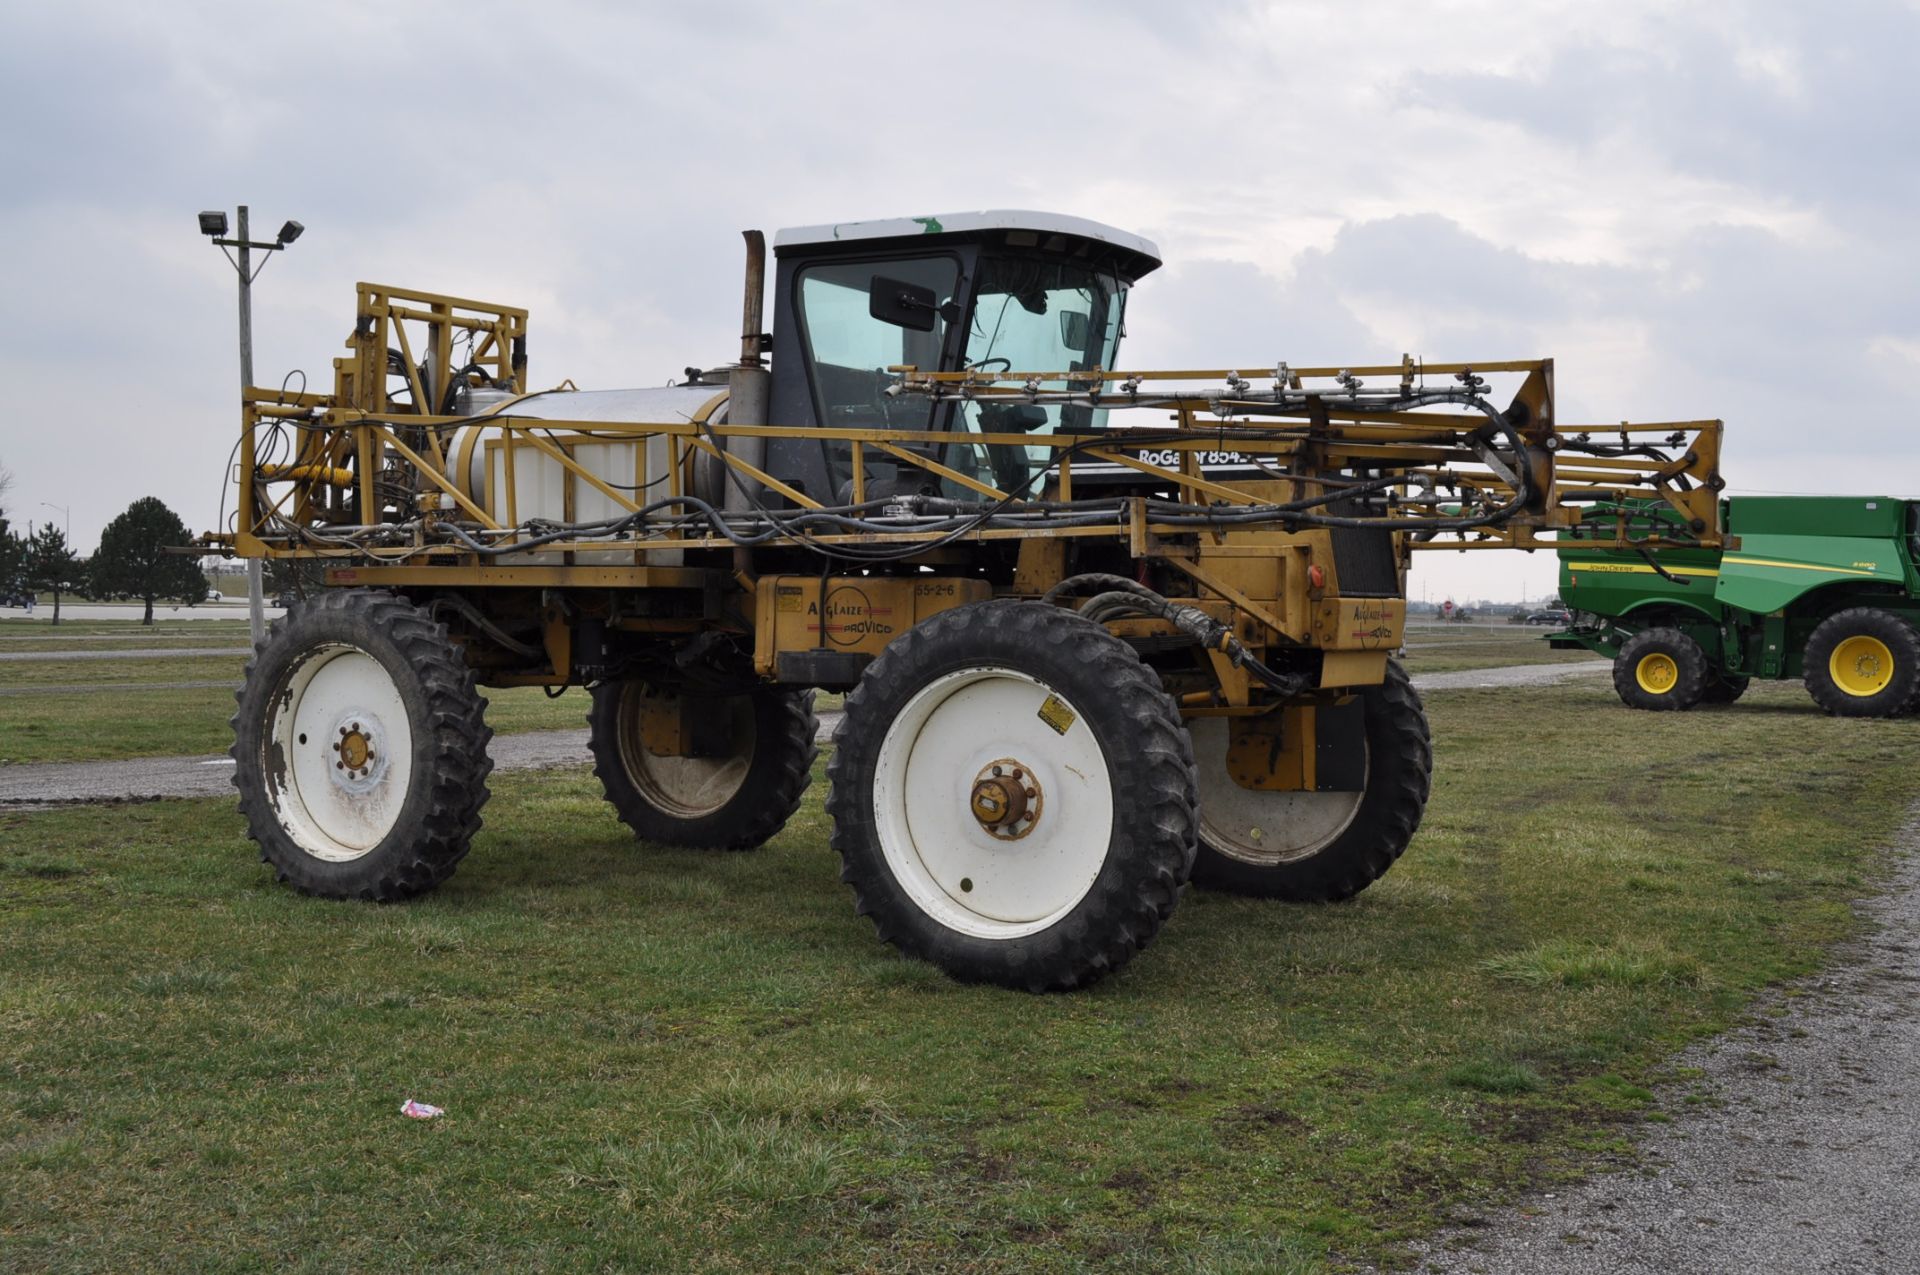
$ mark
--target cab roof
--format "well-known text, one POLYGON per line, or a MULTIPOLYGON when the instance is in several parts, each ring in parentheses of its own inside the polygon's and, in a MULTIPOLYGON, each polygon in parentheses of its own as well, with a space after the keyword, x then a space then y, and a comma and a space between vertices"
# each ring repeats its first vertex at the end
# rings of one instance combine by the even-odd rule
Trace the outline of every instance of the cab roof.
POLYGON ((924 239, 930 236, 961 238, 971 241, 1066 252, 1076 255, 1093 255, 1102 245, 1119 257, 1123 274, 1136 279, 1161 265, 1159 250, 1152 241, 1098 222, 1062 214, 1028 210, 987 210, 787 228, 777 232, 774 239, 776 255, 799 249, 828 247, 850 243, 924 239))

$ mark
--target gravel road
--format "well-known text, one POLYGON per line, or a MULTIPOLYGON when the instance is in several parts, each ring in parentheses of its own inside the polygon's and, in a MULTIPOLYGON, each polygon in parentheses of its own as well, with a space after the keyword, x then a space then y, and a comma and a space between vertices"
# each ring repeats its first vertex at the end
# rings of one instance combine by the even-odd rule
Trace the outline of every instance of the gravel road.
POLYGON ((1675 1065, 1702 1069, 1705 1079, 1663 1097, 1672 1124, 1650 1126, 1637 1164, 1531 1200, 1424 1245, 1418 1270, 1496 1275, 1640 1275, 1658 1272, 1920 1272, 1920 994, 1920 824, 1910 823, 1895 844, 1895 873, 1886 894, 1858 905, 1874 928, 1866 938, 1837 952, 1831 969, 1761 1003, 1749 1025, 1684 1052, 1675 1065), (1719 1106, 1686 1104, 1688 1092, 1708 1094, 1719 1106))
POLYGON ((1611 674, 1612 662, 1597 659, 1558 664, 1539 664, 1477 669, 1415 675, 1411 680, 1416 689, 1422 691, 1548 685, 1571 679, 1592 677, 1611 674))
POLYGON ((153 648, 135 649, 83 649, 40 651, 0 651, 0 662, 51 662, 186 658, 246 655, 252 653, 249 646, 233 647, 153 648))

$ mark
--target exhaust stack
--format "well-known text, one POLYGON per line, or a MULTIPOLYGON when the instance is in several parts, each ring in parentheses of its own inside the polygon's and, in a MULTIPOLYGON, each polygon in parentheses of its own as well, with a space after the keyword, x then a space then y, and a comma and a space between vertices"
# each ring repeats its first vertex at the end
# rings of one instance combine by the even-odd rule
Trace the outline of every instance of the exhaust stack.
MULTIPOLYGON (((771 376, 763 356, 764 345, 763 324, 766 255, 764 234, 756 229, 743 232, 747 250, 740 359, 730 373, 726 420, 727 424, 764 426, 769 423, 771 376)), ((724 477, 723 509, 730 512, 746 512, 756 503, 750 498, 749 477, 730 470, 724 477)), ((727 440, 727 451, 756 468, 764 468, 766 445, 765 438, 734 438, 727 440)), ((744 572, 750 569, 751 552, 743 546, 735 549, 736 567, 744 572)))

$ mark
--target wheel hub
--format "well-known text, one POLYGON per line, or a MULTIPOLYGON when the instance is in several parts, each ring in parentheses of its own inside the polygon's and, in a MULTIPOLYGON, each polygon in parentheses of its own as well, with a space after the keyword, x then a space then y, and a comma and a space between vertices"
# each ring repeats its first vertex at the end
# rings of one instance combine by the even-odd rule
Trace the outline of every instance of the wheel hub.
POLYGON ((1636 667, 1636 677, 1642 689, 1653 694, 1665 694, 1673 689, 1679 680, 1679 666, 1673 658, 1663 653, 1655 653, 1645 656, 1636 667))
POLYGON ((386 748, 380 721, 371 712, 352 710, 340 716, 327 744, 329 772, 335 785, 351 793, 363 793, 378 784, 386 769, 386 748))
POLYGON ((1011 759, 1002 758, 983 767, 973 781, 968 807, 983 830, 999 840, 1018 840, 1028 835, 1037 824, 1043 805, 1042 790, 1030 767, 1011 759))
POLYGON ((1837 645, 1830 660, 1830 671, 1835 681, 1845 693, 1858 697, 1868 697, 1880 693, 1891 683, 1893 676, 1892 652, 1884 643, 1869 635, 1855 635, 1847 638, 1837 645))

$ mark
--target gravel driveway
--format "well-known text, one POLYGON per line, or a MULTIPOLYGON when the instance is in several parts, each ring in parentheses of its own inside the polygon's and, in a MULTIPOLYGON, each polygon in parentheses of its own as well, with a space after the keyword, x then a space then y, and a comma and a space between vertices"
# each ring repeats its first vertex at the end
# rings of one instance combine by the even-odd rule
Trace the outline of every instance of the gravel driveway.
POLYGON ((1886 894, 1858 905, 1875 928, 1865 939, 1838 950, 1830 970, 1762 1000, 1748 1026, 1687 1050, 1674 1063, 1704 1071, 1704 1079, 1662 1096, 1673 1124, 1651 1125, 1641 1145, 1642 1161, 1494 1214, 1480 1226, 1445 1233, 1421 1248, 1419 1271, 1527 1275, 1639 1275, 1658 1272, 1920 1272, 1920 960, 1920 824, 1910 823, 1895 844, 1895 873, 1886 894), (1719 1104, 1686 1104, 1688 1093, 1705 1093, 1719 1104))

